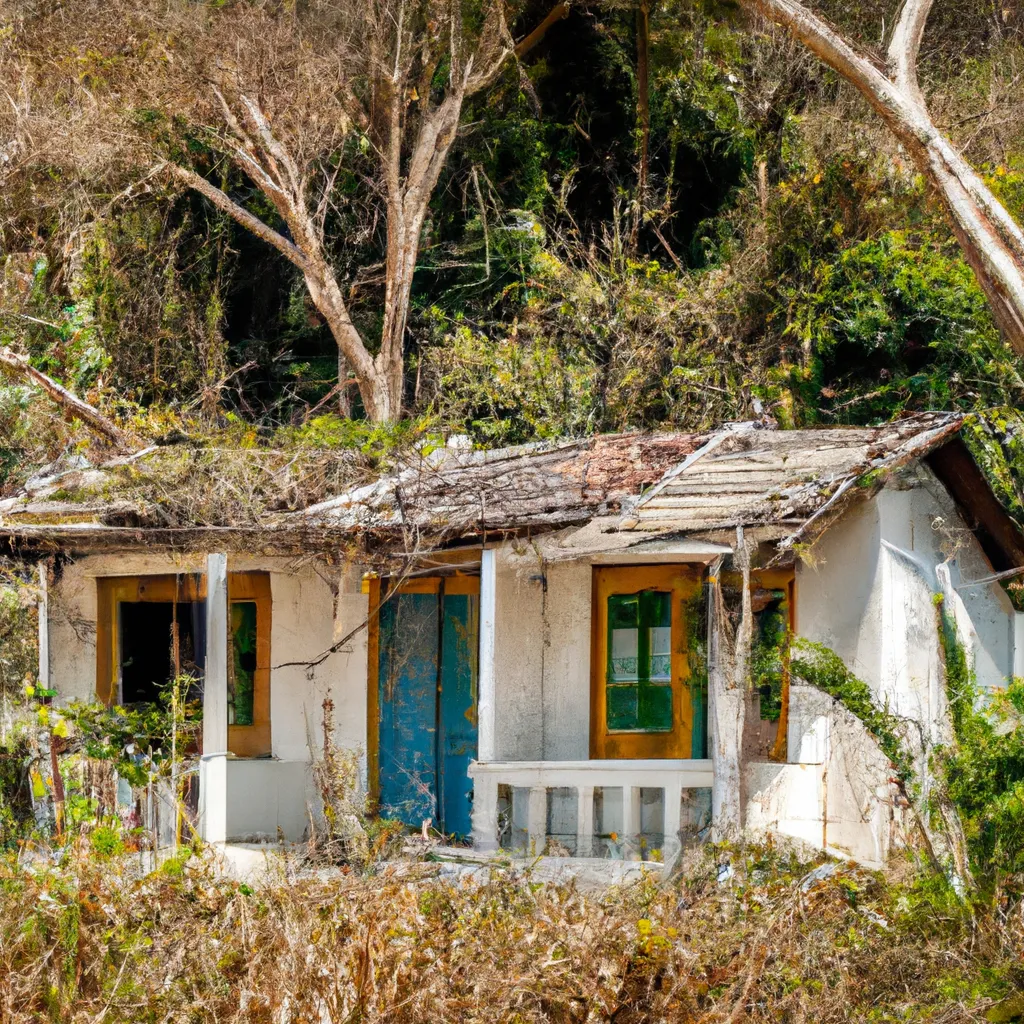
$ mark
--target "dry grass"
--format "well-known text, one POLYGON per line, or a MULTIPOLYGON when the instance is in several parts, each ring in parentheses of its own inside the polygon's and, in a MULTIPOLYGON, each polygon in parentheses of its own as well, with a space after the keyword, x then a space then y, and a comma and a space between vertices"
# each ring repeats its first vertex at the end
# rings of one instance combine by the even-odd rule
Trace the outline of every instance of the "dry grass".
POLYGON ((805 868, 765 853, 737 860, 737 875, 726 884, 717 884, 714 859, 700 858, 680 882, 661 888, 648 881, 596 895, 503 873, 482 884, 430 877, 431 865, 421 865, 416 876, 342 874, 332 881, 298 880, 253 891, 188 865, 134 880, 90 860, 62 868, 24 870, 9 862, 0 875, 0 1021, 406 1021, 614 1021, 620 1024, 654 1021, 975 1021, 1010 982, 1024 942, 1019 910, 1004 918, 958 911, 924 886, 889 882, 849 868, 815 884, 800 886, 805 868))

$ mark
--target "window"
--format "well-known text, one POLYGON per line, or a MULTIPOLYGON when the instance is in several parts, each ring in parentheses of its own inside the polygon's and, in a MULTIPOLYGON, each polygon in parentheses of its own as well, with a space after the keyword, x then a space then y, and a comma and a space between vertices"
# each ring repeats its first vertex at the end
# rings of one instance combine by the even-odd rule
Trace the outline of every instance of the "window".
POLYGON ((257 664, 258 624, 257 602, 253 601, 236 601, 230 603, 232 648, 232 656, 229 663, 228 725, 250 726, 254 724, 255 702, 255 680, 257 664))
MULTIPOLYGON (((201 681, 205 671, 206 643, 205 578, 201 573, 134 577, 109 577, 97 579, 97 696, 106 703, 157 703, 164 687, 175 675, 174 633, 178 640, 177 662, 182 671, 201 681)), ((270 704, 270 653, 271 601, 269 575, 265 573, 230 573, 228 584, 230 646, 228 660, 228 750, 239 756, 262 756, 271 753, 270 704)))
POLYGON ((703 753, 704 716, 696 712, 704 697, 703 690, 691 692, 692 661, 687 623, 695 620, 691 604, 701 601, 701 566, 660 565, 595 568, 594 575, 591 723, 591 756, 595 758, 681 758, 703 753))
POLYGON ((668 592, 647 590, 633 594, 608 596, 609 641, 605 693, 608 730, 670 731, 673 723, 673 699, 671 681, 671 596, 668 592))

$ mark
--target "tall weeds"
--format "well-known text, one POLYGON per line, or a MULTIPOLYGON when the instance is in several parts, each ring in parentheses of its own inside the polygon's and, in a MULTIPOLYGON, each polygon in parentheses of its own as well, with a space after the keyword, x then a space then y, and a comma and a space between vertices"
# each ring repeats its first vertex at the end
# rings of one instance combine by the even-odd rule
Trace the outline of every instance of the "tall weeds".
POLYGON ((14 1023, 34 1021, 386 1021, 646 1022, 665 1021, 981 1021, 986 1008, 1013 988, 1024 939, 1019 909, 1008 915, 966 910, 933 883, 892 882, 851 867, 807 877, 805 867, 769 851, 733 858, 736 874, 719 885, 714 857, 701 857, 675 886, 658 887, 651 880, 593 895, 568 886, 533 884, 528 875, 498 874, 481 883, 434 876, 427 864, 411 874, 295 881, 258 890, 217 879, 200 865, 176 861, 147 877, 134 881, 89 859, 60 868, 21 869, 9 861, 0 871, 0 1019, 14 1023))

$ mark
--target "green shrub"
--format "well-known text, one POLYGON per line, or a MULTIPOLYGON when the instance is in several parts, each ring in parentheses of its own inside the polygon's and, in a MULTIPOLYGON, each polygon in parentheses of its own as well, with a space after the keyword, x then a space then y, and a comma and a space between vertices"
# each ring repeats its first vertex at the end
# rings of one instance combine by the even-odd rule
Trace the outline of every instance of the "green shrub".
POLYGON ((120 826, 113 824, 98 825, 89 835, 89 841, 92 852, 102 858, 109 858, 119 856, 125 852, 126 847, 120 826))

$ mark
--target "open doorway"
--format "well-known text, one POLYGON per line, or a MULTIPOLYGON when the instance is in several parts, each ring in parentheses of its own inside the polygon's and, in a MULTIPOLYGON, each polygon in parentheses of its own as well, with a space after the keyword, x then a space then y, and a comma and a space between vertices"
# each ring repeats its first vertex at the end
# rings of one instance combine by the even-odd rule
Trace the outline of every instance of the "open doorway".
POLYGON ((181 673, 198 680, 202 679, 205 662, 205 602, 123 602, 118 605, 120 704, 156 703, 167 684, 177 675, 174 651, 174 634, 176 626, 178 652, 177 665, 181 673))

